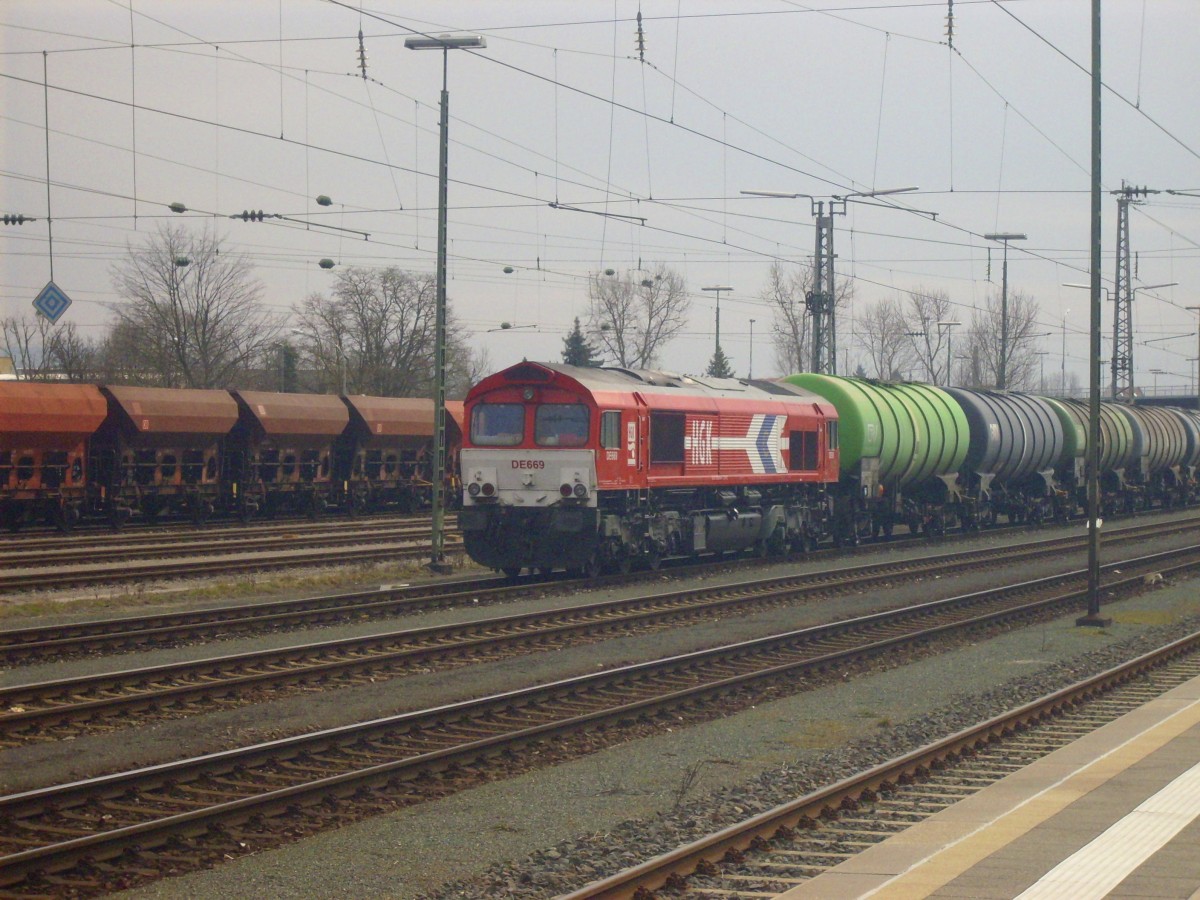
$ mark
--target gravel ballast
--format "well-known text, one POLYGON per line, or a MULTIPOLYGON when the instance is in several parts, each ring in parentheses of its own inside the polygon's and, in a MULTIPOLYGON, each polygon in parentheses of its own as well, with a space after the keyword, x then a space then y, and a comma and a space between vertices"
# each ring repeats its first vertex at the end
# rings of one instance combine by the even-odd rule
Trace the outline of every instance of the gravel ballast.
MULTIPOLYGON (((1105 610, 1115 618, 1109 629, 1076 628, 1073 615, 885 670, 854 675, 717 720, 657 733, 568 763, 545 768, 227 863, 217 869, 162 881, 122 895, 144 898, 255 896, 437 898, 549 897, 651 856, 1061 686, 1197 626, 1197 580, 1164 584, 1105 610)), ((1023 565, 1012 576, 975 570, 953 578, 905 583, 877 592, 555 651, 346 690, 293 696, 274 703, 185 720, 158 723, 135 733, 90 737, 60 745, 23 747, 0 755, 6 792, 122 765, 145 764, 241 743, 499 691, 549 679, 859 614, 886 603, 915 602, 1029 577, 1063 564, 1023 565)), ((94 671, 339 636, 346 628, 228 641, 217 645, 70 663, 71 668, 94 671)), ((424 614, 393 622, 345 626, 360 633, 554 606, 563 599, 539 598, 497 608, 424 614)), ((50 666, 4 673, 10 684, 54 676, 50 666)), ((751 578, 745 571, 709 576, 703 583, 751 578)), ((572 604, 603 598, 600 591, 587 591, 568 599, 572 604)), ((1192 543, 1183 537, 1140 552, 1192 543)), ((923 555, 931 551, 922 547, 895 553, 923 555)))

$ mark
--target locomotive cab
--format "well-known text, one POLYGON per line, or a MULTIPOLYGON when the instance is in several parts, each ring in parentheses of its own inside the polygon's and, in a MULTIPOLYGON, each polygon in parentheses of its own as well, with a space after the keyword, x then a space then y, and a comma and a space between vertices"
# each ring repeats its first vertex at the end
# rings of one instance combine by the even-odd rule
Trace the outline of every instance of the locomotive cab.
POLYGON ((565 385, 547 383, 546 370, 534 369, 531 374, 542 377, 532 383, 518 374, 512 381, 477 394, 468 402, 461 465, 463 492, 459 523, 471 556, 481 563, 514 574, 523 567, 548 570, 556 565, 583 566, 591 554, 597 514, 596 438, 596 411, 583 394, 565 385))

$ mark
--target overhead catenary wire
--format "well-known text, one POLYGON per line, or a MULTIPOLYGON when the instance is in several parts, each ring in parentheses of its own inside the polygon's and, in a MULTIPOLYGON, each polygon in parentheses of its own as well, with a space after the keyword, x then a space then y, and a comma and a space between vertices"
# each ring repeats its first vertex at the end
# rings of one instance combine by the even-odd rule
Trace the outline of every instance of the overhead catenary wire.
MULTIPOLYGON (((723 149, 723 153, 729 153, 728 148, 724 148, 726 149, 723 149)), ((727 209, 722 209, 723 217, 726 212, 727 212, 727 209)), ((530 170, 536 172, 535 168, 530 170)), ((414 170, 414 177, 416 177, 416 174, 414 170)), ((136 195, 137 192, 135 190, 134 194, 136 195)), ((727 136, 723 135, 723 139, 724 138, 727 136)), ((727 141, 726 139, 726 143, 728 143, 727 141)), ((727 193, 727 192, 728 191, 724 192, 727 193)), ((218 52, 219 54, 219 51, 218 52)), ((414 168, 415 170, 415 167, 414 168)))

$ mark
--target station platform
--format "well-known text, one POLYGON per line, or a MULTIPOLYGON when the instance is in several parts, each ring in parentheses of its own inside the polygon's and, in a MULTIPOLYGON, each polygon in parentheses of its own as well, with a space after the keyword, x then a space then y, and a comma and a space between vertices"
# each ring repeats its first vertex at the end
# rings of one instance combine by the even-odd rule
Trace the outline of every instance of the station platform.
POLYGON ((1200 678, 1196 678, 1113 722, 875 846, 823 874, 779 896, 788 900, 839 900, 843 898, 968 898, 972 900, 1122 898, 1200 898, 1200 678))

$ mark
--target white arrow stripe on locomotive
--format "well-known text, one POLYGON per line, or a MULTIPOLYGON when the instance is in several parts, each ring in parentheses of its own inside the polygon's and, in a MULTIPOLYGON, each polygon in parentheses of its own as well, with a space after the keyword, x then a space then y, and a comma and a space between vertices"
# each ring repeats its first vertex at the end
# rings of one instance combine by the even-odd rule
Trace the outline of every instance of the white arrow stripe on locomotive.
POLYGON ((685 435, 685 449, 692 464, 710 464, 715 461, 710 454, 719 451, 745 451, 752 470, 756 474, 776 474, 785 471, 782 455, 782 432, 785 416, 768 414, 756 414, 752 418, 746 434, 741 436, 725 436, 705 434, 694 441, 693 434, 685 435))

